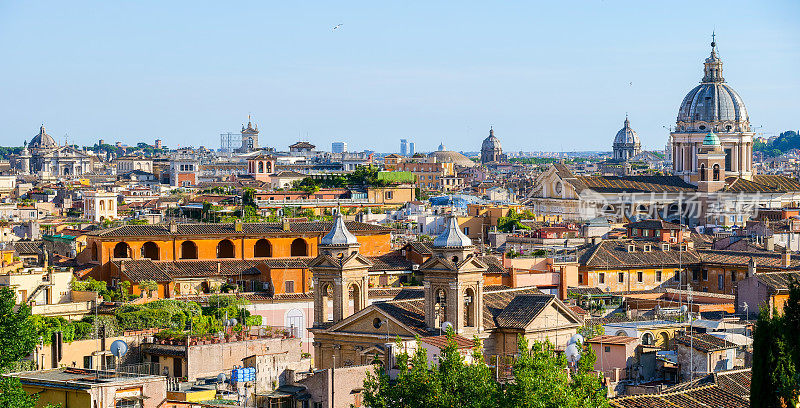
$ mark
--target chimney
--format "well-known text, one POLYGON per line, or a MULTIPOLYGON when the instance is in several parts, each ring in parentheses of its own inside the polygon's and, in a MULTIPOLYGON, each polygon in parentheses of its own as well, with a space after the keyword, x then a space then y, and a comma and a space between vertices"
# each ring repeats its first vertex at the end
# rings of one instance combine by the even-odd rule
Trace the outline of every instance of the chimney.
POLYGON ((748 263, 747 277, 751 277, 755 275, 756 271, 756 264, 754 258, 751 257, 748 263))
POLYGON ((174 222, 170 222, 169 225, 169 232, 172 234, 177 234, 177 224, 174 222))
POLYGON ((122 260, 120 262, 120 270, 121 272, 125 272, 126 271, 125 262, 126 261, 122 260))
POLYGON ((783 268, 787 268, 791 266, 791 252, 787 249, 789 248, 784 248, 784 249, 781 255, 781 265, 783 268))
POLYGON ((770 235, 770 236, 766 238, 765 247, 766 250, 769 251, 774 251, 775 249, 775 247, 774 236, 770 235))
POLYGON ((282 222, 283 231, 287 232, 290 231, 290 223, 288 219, 284 218, 282 222))

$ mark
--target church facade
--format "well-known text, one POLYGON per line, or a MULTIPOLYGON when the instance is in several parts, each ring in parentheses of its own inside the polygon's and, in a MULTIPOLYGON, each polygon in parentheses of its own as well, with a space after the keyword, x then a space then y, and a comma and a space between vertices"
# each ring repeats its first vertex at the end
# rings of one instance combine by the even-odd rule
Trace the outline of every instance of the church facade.
POLYGON ((318 256, 308 264, 313 276, 314 298, 314 323, 310 331, 314 333, 315 366, 319 369, 365 364, 375 361, 391 361, 395 340, 412 341, 417 337, 438 337, 451 328, 462 339, 479 338, 485 354, 513 354, 517 352, 517 337, 521 335, 531 340, 548 340, 562 348, 581 324, 580 318, 553 295, 545 294, 534 287, 491 289, 484 288, 483 275, 488 267, 475 253, 471 240, 461 231, 455 219, 450 216, 446 230, 434 240, 431 257, 420 266, 424 287, 403 289, 393 300, 370 303, 366 286, 370 261, 360 254, 358 241, 349 233, 339 214, 332 229, 320 242, 318 256))
POLYGON ((26 142, 20 154, 13 159, 12 167, 20 174, 26 175, 31 174, 43 177, 75 177, 90 174, 93 168, 93 157, 85 152, 68 145, 59 146, 53 137, 46 133, 45 127, 42 125, 38 134, 31 139, 30 143, 26 142))

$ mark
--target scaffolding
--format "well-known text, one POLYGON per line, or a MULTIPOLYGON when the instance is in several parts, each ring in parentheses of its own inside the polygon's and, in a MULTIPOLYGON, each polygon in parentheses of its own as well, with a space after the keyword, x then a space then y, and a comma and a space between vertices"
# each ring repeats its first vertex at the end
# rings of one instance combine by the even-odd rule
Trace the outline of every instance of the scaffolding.
POLYGON ((240 133, 234 133, 229 132, 225 133, 220 133, 220 153, 228 153, 229 155, 234 152, 241 147, 242 140, 240 133))

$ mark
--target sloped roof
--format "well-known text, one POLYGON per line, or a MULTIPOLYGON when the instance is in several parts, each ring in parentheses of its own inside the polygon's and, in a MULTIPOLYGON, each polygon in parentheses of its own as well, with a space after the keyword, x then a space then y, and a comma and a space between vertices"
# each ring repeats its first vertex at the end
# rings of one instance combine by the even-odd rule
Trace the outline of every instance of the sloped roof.
POLYGON ((578 250, 578 261, 580 265, 595 267, 640 267, 658 265, 672 265, 697 263, 701 260, 696 250, 690 249, 679 251, 677 246, 671 246, 668 251, 662 250, 661 246, 647 241, 641 241, 626 239, 618 239, 616 240, 605 240, 595 245, 588 245, 578 250), (628 252, 628 245, 634 245, 634 251, 628 252), (645 245, 650 245, 650 250, 645 252, 645 245))
MULTIPOLYGON (((168 236, 179 235, 228 235, 285 233, 282 223, 276 222, 269 223, 243 223, 241 232, 236 232, 234 223, 188 223, 176 224, 177 234, 170 233, 170 226, 165 224, 145 225, 126 225, 89 232, 87 235, 102 237, 168 236)), ((322 234, 332 230, 333 221, 310 221, 306 222, 289 222, 289 233, 305 233, 322 234)), ((362 233, 376 232, 383 233, 391 232, 391 228, 359 222, 344 222, 350 232, 362 233)))
POLYGON ((685 408, 714 407, 737 408, 749 408, 750 405, 749 400, 741 396, 726 391, 715 385, 707 385, 692 389, 641 395, 614 398, 609 401, 612 407, 629 408, 685 408))
POLYGON ((800 271, 781 271, 779 272, 770 272, 756 273, 756 277, 762 282, 773 289, 780 292, 784 292, 788 291, 790 282, 800 283, 800 271))
POLYGON ((723 339, 711 335, 706 333, 699 334, 698 332, 694 334, 678 336, 674 339, 674 342, 692 347, 696 350, 704 352, 709 352, 727 349, 736 347, 735 344, 727 342, 723 339))
POLYGON ((574 181, 570 181, 579 193, 585 189, 590 189, 599 193, 646 192, 692 192, 696 191, 697 187, 685 181, 681 177, 675 176, 643 176, 576 176, 574 181))
POLYGON ((731 179, 726 179, 727 185, 723 191, 734 193, 741 192, 752 192, 779 193, 800 191, 800 182, 796 179, 780 175, 754 175, 751 180, 739 178, 731 179))
POLYGON ((542 294, 540 295, 519 295, 514 297, 507 305, 495 318, 498 327, 523 329, 545 309, 550 304, 555 295, 548 295, 542 294))

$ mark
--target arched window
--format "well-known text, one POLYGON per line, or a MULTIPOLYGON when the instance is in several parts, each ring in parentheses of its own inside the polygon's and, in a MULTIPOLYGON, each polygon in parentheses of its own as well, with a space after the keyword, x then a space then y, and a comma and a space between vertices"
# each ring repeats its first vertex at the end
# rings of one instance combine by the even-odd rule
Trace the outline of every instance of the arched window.
POLYGON ((235 258, 235 248, 233 243, 229 240, 226 239, 219 242, 217 246, 217 258, 235 258))
POLYGON ((360 286, 354 283, 350 285, 348 289, 349 297, 352 301, 353 308, 351 315, 356 313, 364 308, 364 306, 361 302, 361 291, 360 286))
POLYGON ((268 160, 266 167, 266 172, 268 173, 272 173, 272 162, 269 162, 268 160))
POLYGON ((700 167, 700 181, 706 181, 707 179, 707 173, 705 164, 701 164, 700 167))
POLYGON ((92 243, 91 248, 91 260, 94 261, 98 261, 99 259, 99 253, 97 243, 92 243))
POLYGON ((305 337, 305 331, 304 333, 305 323, 304 325, 305 316, 302 310, 294 308, 288 311, 285 315, 285 327, 289 328, 291 334, 297 337, 301 338, 305 337))
POLYGON ((321 289, 322 316, 323 322, 328 322, 333 321, 332 308, 330 304, 333 298, 333 289, 331 284, 328 283, 323 285, 321 289))
POLYGON ((141 249, 141 258, 148 258, 152 260, 160 260, 160 251, 158 245, 151 241, 147 241, 149 242, 144 243, 141 249))
POLYGON ((305 240, 301 238, 298 238, 291 242, 290 256, 294 257, 295 256, 308 256, 308 246, 305 240))
POLYGON ((651 333, 647 332, 642 335, 642 344, 645 345, 654 345, 655 343, 654 337, 651 333))
POLYGON ((120 242, 115 245, 113 252, 114 258, 130 258, 130 248, 128 244, 124 242, 120 242))
POLYGON ((720 179, 720 166, 717 164, 715 164, 713 168, 713 180, 715 181, 719 181, 720 179))
POLYGON ((272 257, 272 247, 270 243, 267 239, 260 239, 255 243, 254 252, 254 257, 272 257))
POLYGON ((258 164, 258 173, 264 173, 264 163, 263 161, 259 161, 258 164))
POLYGON ((181 254, 180 259, 198 259, 198 252, 196 244, 192 241, 185 241, 181 243, 181 254))
POLYGON ((474 290, 468 287, 464 293, 464 325, 467 327, 475 327, 476 323, 475 308, 476 299, 474 290))
POLYGON ((100 211, 105 211, 105 200, 101 200, 100 199, 99 206, 100 211))
POLYGON ((436 301, 434 305, 434 312, 437 317, 437 322, 436 326, 440 327, 446 321, 447 317, 447 301, 446 292, 442 289, 438 289, 436 292, 436 301))

